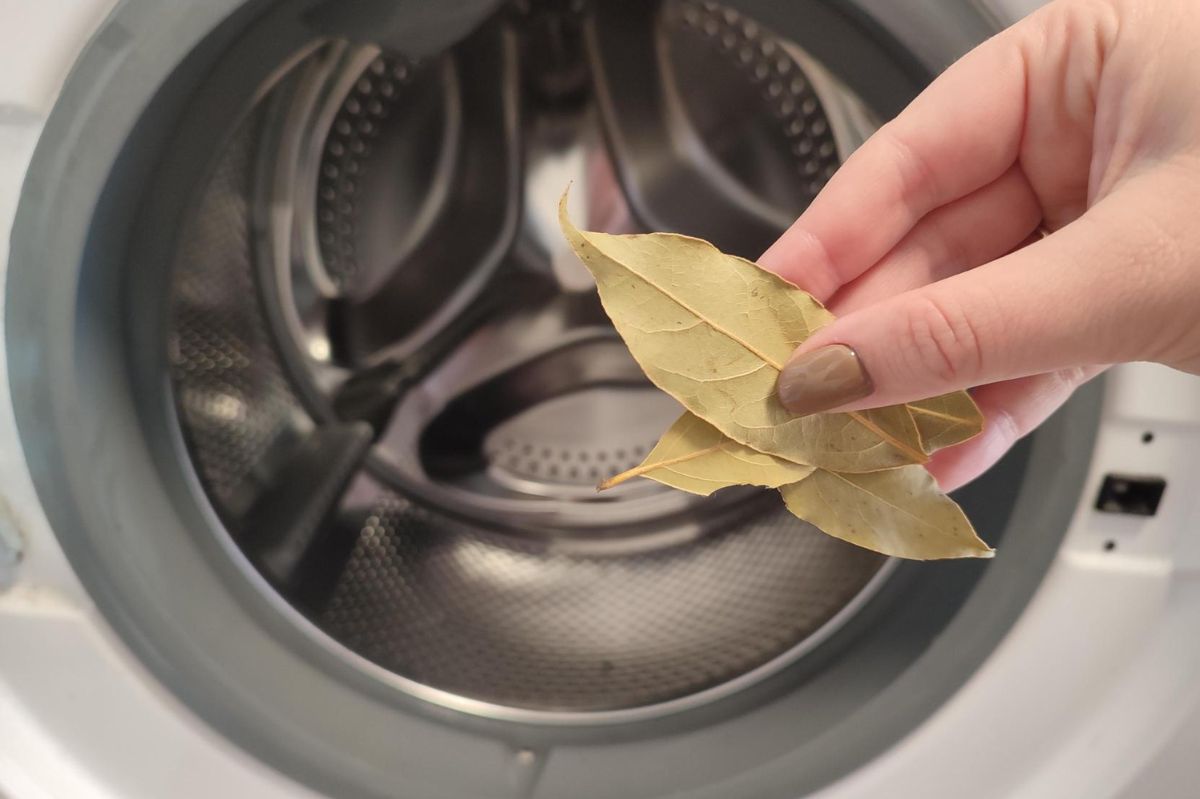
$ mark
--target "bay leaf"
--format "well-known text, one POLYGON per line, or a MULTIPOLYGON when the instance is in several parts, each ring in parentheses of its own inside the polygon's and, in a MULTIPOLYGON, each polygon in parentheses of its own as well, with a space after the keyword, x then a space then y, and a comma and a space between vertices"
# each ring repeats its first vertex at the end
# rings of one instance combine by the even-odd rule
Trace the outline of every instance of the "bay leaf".
POLYGON ((927 461, 913 417, 903 406, 858 413, 794 416, 781 405, 775 392, 778 373, 798 344, 834 318, 814 297, 749 261, 722 253, 703 240, 675 234, 614 235, 579 231, 567 216, 565 192, 559 207, 560 224, 567 240, 595 278, 603 305, 626 344, 651 381, 729 437, 756 450, 803 464, 849 473, 869 472, 927 461))
POLYGON ((610 478, 599 485, 600 490, 610 488, 632 478, 641 476, 687 492, 707 496, 721 488, 736 485, 749 485, 774 488, 804 479, 814 471, 814 467, 799 464, 754 450, 730 439, 710 424, 686 411, 663 435, 656 446, 639 466, 610 478))
POLYGON ((984 420, 982 413, 970 395, 963 391, 957 391, 917 402, 909 403, 908 406, 918 430, 923 451, 929 455, 941 449, 961 443, 977 435, 983 430, 984 420))
POLYGON ((832 536, 890 556, 922 560, 967 557, 992 557, 995 553, 978 536, 961 508, 938 488, 935 481, 923 466, 915 465, 867 474, 840 474, 820 469, 800 482, 779 489, 790 512, 832 536))

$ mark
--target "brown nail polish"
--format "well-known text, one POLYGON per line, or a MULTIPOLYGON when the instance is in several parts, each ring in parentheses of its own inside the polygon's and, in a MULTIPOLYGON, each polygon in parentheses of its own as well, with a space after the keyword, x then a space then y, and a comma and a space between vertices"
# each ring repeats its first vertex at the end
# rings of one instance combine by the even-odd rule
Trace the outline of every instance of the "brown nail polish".
POLYGON ((871 379, 855 351, 848 346, 839 344, 822 347, 794 358, 784 366, 777 383, 778 396, 785 408, 799 416, 822 412, 868 396, 874 389, 871 379))

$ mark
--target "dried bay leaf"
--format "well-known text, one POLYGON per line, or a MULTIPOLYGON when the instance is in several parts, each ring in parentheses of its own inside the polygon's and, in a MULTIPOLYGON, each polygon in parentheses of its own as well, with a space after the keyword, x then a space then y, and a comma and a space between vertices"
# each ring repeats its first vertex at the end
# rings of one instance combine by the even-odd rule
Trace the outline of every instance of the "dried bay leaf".
POLYGON ((869 474, 840 474, 819 470, 800 482, 782 487, 780 491, 789 510, 828 534, 857 545, 891 556, 923 560, 966 557, 992 557, 995 553, 977 535, 960 507, 938 489, 935 481, 922 466, 908 466, 869 474))
POLYGON ((961 443, 979 434, 983 430, 984 418, 979 408, 966 392, 958 391, 918 402, 909 403, 908 406, 918 430, 924 452, 930 454, 940 449, 961 443))
POLYGON ((954 501, 942 493, 923 466, 915 465, 865 474, 841 474, 794 463, 755 451, 733 441, 694 415, 687 412, 672 425, 642 465, 607 480, 598 487, 603 490, 640 475, 675 488, 705 496, 730 485, 778 487, 789 511, 830 535, 889 556, 923 560, 966 557, 992 557, 994 553, 976 534, 966 516, 954 501))
POLYGON ((724 254, 705 241, 675 234, 612 235, 579 231, 567 217, 565 193, 559 207, 560 224, 568 241, 595 278, 605 311, 651 381, 739 444, 795 462, 843 472, 869 472, 927 461, 915 419, 902 405, 868 412, 795 417, 778 402, 775 387, 779 372, 795 347, 834 317, 810 295, 747 260, 724 254))
POLYGON ((595 279, 605 311, 651 381, 681 402, 689 411, 677 420, 642 464, 601 484, 601 490, 640 475, 703 496, 730 485, 778 487, 790 512, 833 536, 891 556, 919 559, 992 556, 993 551, 978 538, 958 504, 941 492, 922 464, 934 451, 965 441, 983 430, 983 415, 967 393, 957 392, 909 404, 856 412, 794 417, 777 402, 775 387, 778 373, 795 348, 834 317, 810 295, 746 260, 725 255, 704 241, 674 234, 614 235, 578 231, 566 216, 565 193, 559 208, 563 233, 595 279))
POLYGON ((678 489, 705 496, 721 488, 736 485, 750 485, 773 488, 802 480, 814 471, 814 467, 799 464, 754 450, 730 439, 710 424, 686 411, 666 432, 641 465, 613 477, 600 484, 599 489, 605 490, 639 475, 678 489))

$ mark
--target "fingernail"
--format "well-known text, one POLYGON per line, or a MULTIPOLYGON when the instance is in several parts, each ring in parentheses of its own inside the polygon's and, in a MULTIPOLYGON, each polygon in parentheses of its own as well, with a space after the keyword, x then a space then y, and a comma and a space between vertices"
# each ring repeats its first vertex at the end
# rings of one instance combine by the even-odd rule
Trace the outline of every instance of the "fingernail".
POLYGON ((785 408, 799 416, 822 412, 868 396, 874 389, 872 381, 856 352, 847 345, 826 346, 793 358, 782 369, 777 384, 778 397, 785 408))

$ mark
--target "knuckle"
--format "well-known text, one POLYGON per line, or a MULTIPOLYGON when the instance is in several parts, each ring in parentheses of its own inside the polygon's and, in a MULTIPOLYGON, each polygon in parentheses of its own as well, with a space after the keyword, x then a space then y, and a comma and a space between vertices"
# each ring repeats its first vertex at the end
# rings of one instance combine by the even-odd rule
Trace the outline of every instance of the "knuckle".
POLYGON ((942 263, 957 271, 973 267, 976 265, 971 241, 951 226, 945 226, 940 233, 940 237, 942 252, 942 263))
POLYGON ((892 124, 887 124, 876 133, 893 153, 892 162, 895 166, 899 197, 903 206, 910 212, 914 221, 924 215, 934 203, 932 199, 938 195, 938 189, 935 171, 903 136, 897 132, 892 124))
POLYGON ((988 422, 995 430, 994 434, 1002 443, 1005 450, 1013 445, 1028 432, 1011 411, 1000 407, 989 417, 988 422))
POLYGON ((1084 367, 1073 367, 1060 370, 1054 373, 1056 388, 1063 394, 1070 394, 1089 379, 1089 370, 1084 367))
POLYGON ((841 272, 822 239, 808 229, 797 226, 797 234, 803 242, 808 257, 800 262, 805 263, 805 275, 797 282, 820 299, 828 299, 844 282, 841 272))
MULTIPOLYGON (((1034 15, 1033 19, 1039 27, 1040 43, 1044 49, 1063 50, 1075 53, 1076 57, 1086 57, 1086 65, 1096 68, 1101 66, 1116 37, 1117 32, 1121 26, 1123 17, 1127 17, 1130 0, 1062 0, 1043 6, 1041 14, 1034 15)), ((1143 0, 1131 0, 1139 4, 1143 0)))
POLYGON ((1159 220, 1147 218, 1142 221, 1142 229, 1134 234, 1139 245, 1136 251, 1131 253, 1125 270, 1125 279, 1129 280, 1128 296, 1141 297, 1141 315, 1156 320, 1154 324, 1143 325, 1138 336, 1114 337, 1110 349, 1124 360, 1143 358, 1166 361, 1196 339, 1194 294, 1184 288, 1194 284, 1195 264, 1186 251, 1178 233, 1167 229, 1159 220))
POLYGON ((910 351, 917 360, 914 366, 945 384, 967 385, 982 371, 982 352, 980 340, 965 313, 953 304, 931 297, 924 297, 912 307, 908 315, 906 332, 910 351))

